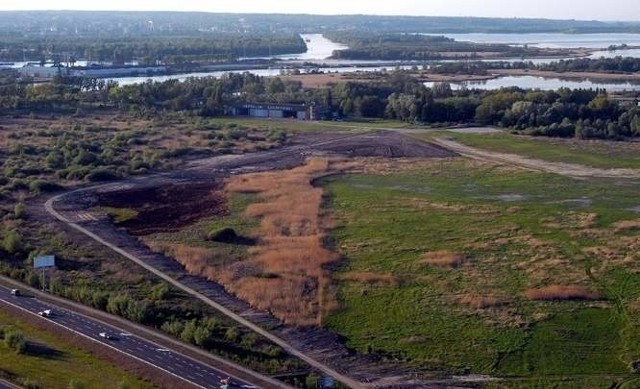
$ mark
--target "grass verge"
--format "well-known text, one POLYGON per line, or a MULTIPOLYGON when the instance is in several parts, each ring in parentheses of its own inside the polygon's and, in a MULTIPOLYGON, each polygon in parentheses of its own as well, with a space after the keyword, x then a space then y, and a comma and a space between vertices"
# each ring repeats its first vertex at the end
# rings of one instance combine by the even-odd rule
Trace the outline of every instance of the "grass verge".
POLYGON ((71 382, 80 383, 92 388, 153 388, 154 385, 139 379, 115 366, 101 360, 87 352, 77 348, 58 338, 53 334, 37 329, 18 319, 12 317, 5 313, 0 311, 0 325, 16 328, 24 334, 28 343, 27 351, 23 354, 18 354, 8 348, 4 342, 0 342, 0 376, 27 387, 68 388, 71 382))

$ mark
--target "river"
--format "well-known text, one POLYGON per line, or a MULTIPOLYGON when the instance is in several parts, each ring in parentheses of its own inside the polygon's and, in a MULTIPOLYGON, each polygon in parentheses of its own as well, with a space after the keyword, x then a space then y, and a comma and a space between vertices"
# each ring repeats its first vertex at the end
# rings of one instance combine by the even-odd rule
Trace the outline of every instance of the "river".
POLYGON ((445 34, 427 34, 430 35, 442 35, 460 41, 467 41, 479 43, 494 43, 518 45, 520 46, 527 45, 532 47, 547 48, 573 48, 580 47, 594 49, 600 48, 605 49, 612 45, 617 45, 626 44, 629 46, 640 46, 640 34, 621 33, 601 34, 576 34, 554 33, 511 34, 492 34, 480 33, 458 34, 445 34))
MULTIPOLYGON (((429 34, 433 35, 444 35, 458 40, 485 43, 501 43, 556 48, 576 47, 605 48, 611 45, 619 45, 640 46, 640 34, 429 34)), ((275 57, 285 62, 283 66, 269 69, 256 69, 249 72, 261 76, 277 76, 287 67, 286 62, 297 63, 307 61, 321 64, 321 68, 313 69, 322 72, 337 72, 348 73, 362 71, 369 72, 395 68, 396 66, 382 65, 385 61, 340 61, 328 59, 334 50, 346 49, 346 46, 331 41, 320 34, 301 34, 307 45, 308 51, 301 54, 283 55, 275 57)), ((574 81, 555 78, 544 78, 528 76, 509 76, 478 83, 468 83, 469 88, 498 89, 502 87, 517 86, 523 88, 556 89, 560 87, 577 88, 603 88, 610 91, 633 90, 640 90, 640 85, 629 83, 620 83, 589 81, 574 81)), ((191 77, 220 77, 226 73, 241 73, 245 71, 214 71, 208 72, 145 77, 122 77, 109 79, 123 85, 145 82, 150 79, 159 82, 176 79, 182 81, 191 77)), ((618 55, 626 55, 640 57, 640 49, 614 51, 602 50, 593 52, 592 57, 612 57, 618 55)), ((533 59, 532 62, 539 64, 557 61, 557 59, 533 59)), ((410 69, 413 65, 404 65, 398 66, 403 69, 410 69)), ((462 88, 462 85, 451 84, 455 88, 462 88)), ((510 59, 509 61, 520 61, 523 59, 510 59)))

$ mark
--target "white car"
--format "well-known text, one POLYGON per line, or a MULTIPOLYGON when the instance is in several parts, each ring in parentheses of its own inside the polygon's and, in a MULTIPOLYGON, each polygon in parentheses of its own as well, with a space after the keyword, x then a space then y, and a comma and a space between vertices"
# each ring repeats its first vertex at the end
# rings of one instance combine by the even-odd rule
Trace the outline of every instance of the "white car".
POLYGON ((51 309, 47 309, 39 312, 38 313, 40 316, 50 318, 52 315, 53 317, 53 311, 51 309))
POLYGON ((99 336, 108 340, 112 340, 115 339, 114 336, 107 332, 101 332, 100 331, 99 336))

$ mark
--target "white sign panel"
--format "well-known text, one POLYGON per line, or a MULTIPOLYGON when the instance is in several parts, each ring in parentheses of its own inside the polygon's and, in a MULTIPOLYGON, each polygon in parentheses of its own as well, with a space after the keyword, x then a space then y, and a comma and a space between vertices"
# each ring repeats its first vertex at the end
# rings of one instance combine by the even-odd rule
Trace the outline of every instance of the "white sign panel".
POLYGON ((42 268, 51 267, 55 266, 55 256, 51 255, 47 255, 49 256, 39 256, 35 258, 34 259, 34 268, 39 269, 37 268, 42 268))

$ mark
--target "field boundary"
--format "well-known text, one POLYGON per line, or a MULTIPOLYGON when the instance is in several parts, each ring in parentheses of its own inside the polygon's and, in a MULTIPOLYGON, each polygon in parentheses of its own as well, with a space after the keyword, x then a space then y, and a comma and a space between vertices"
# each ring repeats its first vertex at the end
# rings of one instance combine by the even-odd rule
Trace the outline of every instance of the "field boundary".
POLYGON ((640 178, 640 169, 618 168, 606 169, 589 167, 582 165, 557 162, 551 162, 522 156, 515 154, 501 153, 488 151, 464 145, 451 139, 445 138, 437 137, 430 140, 435 144, 466 157, 478 160, 490 161, 515 165, 530 170, 547 172, 575 178, 588 178, 592 177, 603 178, 640 178))

